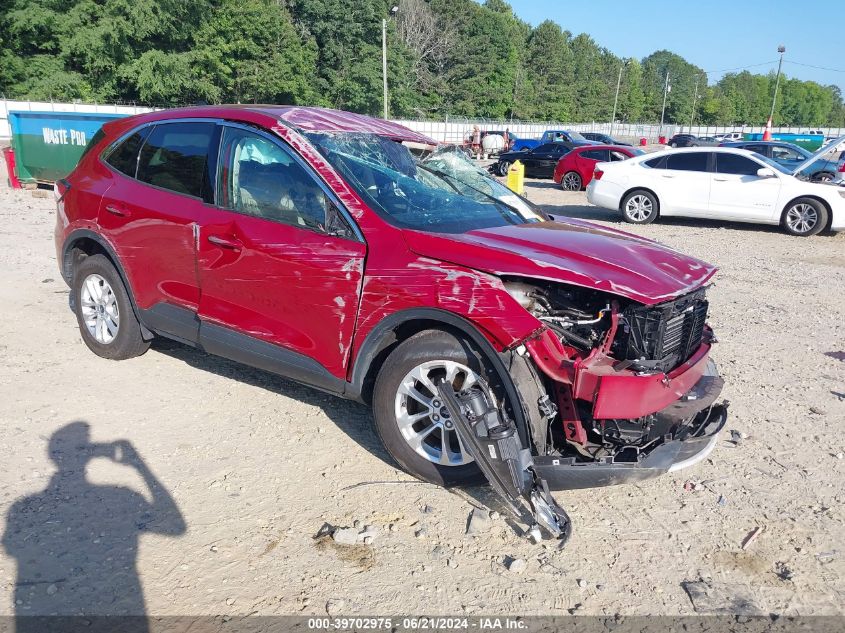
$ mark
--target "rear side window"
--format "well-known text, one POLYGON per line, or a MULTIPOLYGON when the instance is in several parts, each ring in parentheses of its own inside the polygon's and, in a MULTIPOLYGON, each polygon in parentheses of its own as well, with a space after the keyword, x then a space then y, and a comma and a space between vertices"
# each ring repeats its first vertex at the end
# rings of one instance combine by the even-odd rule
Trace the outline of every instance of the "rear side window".
POLYGON ((683 151, 682 153, 672 154, 667 157, 666 168, 670 170, 693 171, 704 172, 708 172, 708 160, 709 156, 707 153, 697 152, 688 153, 683 151))
POLYGON ((138 153, 143 143, 151 128, 145 127, 128 137, 117 146, 111 152, 105 160, 110 165, 119 172, 134 178, 136 175, 138 153))
POLYGON ((765 156, 767 153, 767 146, 763 145, 744 145, 739 148, 746 149, 749 151, 758 153, 765 156))
POLYGON ((175 122, 156 125, 145 142, 139 156, 137 178, 146 183, 178 193, 206 199, 210 201, 207 170, 209 149, 215 134, 215 124, 204 122, 175 122))
POLYGON ((105 132, 100 128, 94 135, 85 148, 79 159, 79 162, 96 146, 101 142, 105 135, 105 132))
POLYGON ((595 160, 605 162, 609 161, 609 155, 608 150, 589 150, 581 152, 581 156, 586 159, 595 160))
POLYGON ((642 164, 646 165, 647 167, 654 168, 665 168, 665 155, 660 157, 654 158, 643 162, 642 164))
POLYGON ((726 153, 718 153, 716 156, 716 168, 717 172, 723 174, 746 175, 756 175, 758 170, 763 167, 747 157, 726 153))

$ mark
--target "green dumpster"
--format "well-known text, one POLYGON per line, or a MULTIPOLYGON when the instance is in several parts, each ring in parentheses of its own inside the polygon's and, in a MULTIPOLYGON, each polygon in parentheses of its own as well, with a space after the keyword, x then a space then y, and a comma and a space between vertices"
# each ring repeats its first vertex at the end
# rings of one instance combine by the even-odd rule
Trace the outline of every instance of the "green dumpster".
POLYGON ((62 178, 73 170, 86 146, 103 124, 109 121, 127 116, 122 114, 63 112, 9 111, 8 116, 12 134, 12 144, 16 160, 16 169, 18 178, 22 183, 51 182, 62 178))

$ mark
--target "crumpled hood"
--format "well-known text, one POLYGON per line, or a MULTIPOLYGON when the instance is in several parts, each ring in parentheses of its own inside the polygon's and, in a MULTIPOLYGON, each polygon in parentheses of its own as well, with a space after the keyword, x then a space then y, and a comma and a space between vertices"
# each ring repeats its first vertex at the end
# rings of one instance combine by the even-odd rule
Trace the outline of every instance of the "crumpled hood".
POLYGON ((498 275, 522 276, 562 282, 615 294, 649 305, 659 303, 689 292, 701 286, 714 275, 717 269, 708 263, 686 256, 658 243, 623 232, 568 218, 564 220, 480 229, 460 234, 428 233, 410 230, 403 231, 408 247, 419 255, 498 275))

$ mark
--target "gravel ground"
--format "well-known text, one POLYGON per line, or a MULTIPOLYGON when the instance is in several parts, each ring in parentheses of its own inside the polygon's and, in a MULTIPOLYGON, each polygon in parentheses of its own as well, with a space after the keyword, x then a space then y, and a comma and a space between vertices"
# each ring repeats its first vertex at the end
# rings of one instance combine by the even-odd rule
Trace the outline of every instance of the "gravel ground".
MULTIPOLYGON (((736 444, 727 430, 711 458, 691 469, 644 483, 557 495, 574 520, 574 535, 565 550, 531 544, 505 519, 495 515, 474 537, 464 535, 472 508, 500 509, 486 488, 448 491, 413 480, 393 465, 374 434, 367 408, 171 343, 158 343, 143 357, 119 363, 96 358, 82 343, 55 260, 52 238, 55 208, 51 198, 0 187, 0 356, 1 496, 5 548, 0 555, 0 615, 61 612, 73 600, 89 613, 210 614, 582 614, 690 614, 696 611, 682 583, 704 580, 717 605, 738 613, 741 597, 766 614, 842 614, 845 601, 845 564, 843 424, 845 420, 845 235, 796 239, 771 228, 678 220, 630 230, 720 265, 711 293, 711 321, 721 341, 714 355, 724 375, 736 444), (340 545, 316 532, 324 525, 373 527, 371 544, 340 545), (90 424, 91 442, 101 443, 89 462, 72 459, 85 431, 75 420, 90 424), (136 449, 115 460, 116 440, 126 440, 136 449), (762 530, 745 551, 741 545, 755 527, 762 530)), ((584 194, 563 192, 547 182, 528 182, 529 197, 549 210, 620 227, 617 215, 587 205, 584 194)))

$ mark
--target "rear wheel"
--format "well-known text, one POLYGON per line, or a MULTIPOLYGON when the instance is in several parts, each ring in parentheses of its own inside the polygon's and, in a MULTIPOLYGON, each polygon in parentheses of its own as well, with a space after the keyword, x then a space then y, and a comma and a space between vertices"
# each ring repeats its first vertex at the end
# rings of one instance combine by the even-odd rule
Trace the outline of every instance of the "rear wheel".
POLYGON ((655 196, 650 192, 643 190, 636 190, 629 193, 623 200, 621 206, 623 217, 627 222, 635 224, 648 224, 653 222, 657 218, 659 211, 659 204, 655 196))
POLYGON ((560 183, 562 188, 567 191, 580 191, 582 187, 582 178, 577 172, 571 171, 563 175, 560 183))
POLYGON ((388 452, 409 473, 425 481, 444 486, 482 483, 484 478, 460 439, 438 394, 436 385, 442 380, 450 382, 456 391, 478 384, 495 402, 503 402, 499 396, 503 391, 493 371, 480 353, 475 350, 466 339, 444 331, 429 330, 417 334, 398 345, 383 364, 376 381, 373 394, 373 412, 377 431, 388 452))
POLYGON ((782 219, 782 224, 787 232, 796 236, 809 236, 816 235, 824 229, 828 220, 828 210, 820 201, 810 198, 800 198, 788 204, 784 211, 782 219))
POLYGON ((499 176, 503 177, 507 176, 507 174, 510 169, 512 163, 506 160, 504 161, 499 161, 498 166, 498 172, 499 176))
POLYGON ((96 355, 113 360, 122 360, 141 355, 149 349, 149 342, 144 340, 127 291, 117 270, 105 256, 99 254, 84 258, 74 271, 73 288, 73 303, 83 341, 96 355))

